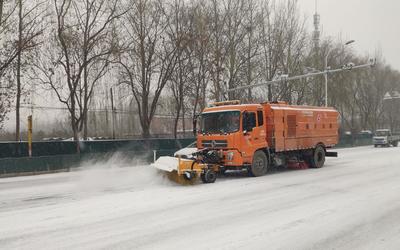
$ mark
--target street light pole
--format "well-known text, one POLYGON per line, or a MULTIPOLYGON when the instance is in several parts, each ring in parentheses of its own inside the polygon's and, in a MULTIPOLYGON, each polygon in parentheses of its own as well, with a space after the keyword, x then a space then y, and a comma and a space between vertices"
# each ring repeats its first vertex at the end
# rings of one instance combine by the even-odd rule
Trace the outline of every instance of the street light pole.
POLYGON ((325 71, 324 77, 325 79, 325 107, 329 106, 328 105, 328 64, 327 66, 328 62, 328 58, 333 49, 334 48, 330 48, 327 54, 326 54, 324 67, 325 71))
MULTIPOLYGON (((333 48, 330 48, 328 51, 328 52, 325 57, 325 62, 324 66, 325 74, 324 73, 325 81, 325 107, 329 106, 328 105, 328 75, 329 71, 328 66, 328 58, 330 54, 333 50, 333 48)), ((349 40, 344 44, 345 46, 355 42, 355 40, 349 40)))
MULTIPOLYGON (((316 71, 314 70, 313 72, 309 72, 305 74, 301 75, 291 76, 285 75, 281 75, 276 79, 271 80, 266 82, 262 82, 250 85, 240 86, 235 88, 227 89, 222 93, 228 93, 236 91, 263 86, 269 86, 273 84, 280 83, 286 83, 286 82, 298 80, 306 78, 325 75, 327 72, 327 70, 321 71, 316 71)), ((367 63, 359 65, 355 65, 352 63, 346 64, 339 68, 329 70, 329 73, 333 74, 335 73, 353 70, 369 67, 374 67, 376 63, 376 59, 370 59, 367 63)), ((228 88, 228 86, 225 87, 228 88)))

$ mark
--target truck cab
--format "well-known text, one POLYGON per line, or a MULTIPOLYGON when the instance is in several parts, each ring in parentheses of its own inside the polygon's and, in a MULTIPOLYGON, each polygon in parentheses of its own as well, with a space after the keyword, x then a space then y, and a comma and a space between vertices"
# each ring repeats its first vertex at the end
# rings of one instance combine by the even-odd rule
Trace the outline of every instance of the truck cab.
POLYGON ((224 167, 229 168, 235 167, 238 168, 251 164, 253 159, 254 152, 261 148, 267 148, 266 133, 266 128, 264 119, 265 115, 261 104, 249 104, 241 105, 234 103, 218 103, 212 107, 206 108, 200 116, 200 128, 197 135, 197 149, 213 149, 217 151, 224 167))

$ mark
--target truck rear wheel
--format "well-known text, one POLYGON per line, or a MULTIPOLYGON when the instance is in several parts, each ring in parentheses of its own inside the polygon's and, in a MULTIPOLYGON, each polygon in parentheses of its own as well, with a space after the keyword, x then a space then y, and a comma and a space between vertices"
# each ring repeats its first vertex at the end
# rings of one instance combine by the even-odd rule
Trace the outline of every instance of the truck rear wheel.
POLYGON ((312 168, 320 168, 324 165, 325 159, 325 152, 324 148, 320 145, 318 145, 314 150, 313 154, 311 157, 310 164, 312 168))
POLYGON ((267 157, 263 151, 256 151, 253 156, 253 157, 252 163, 248 170, 249 171, 249 175, 252 176, 256 177, 261 176, 266 174, 268 170, 268 162, 267 157))
POLYGON ((395 141, 391 144, 395 147, 399 146, 398 145, 398 141, 395 141))

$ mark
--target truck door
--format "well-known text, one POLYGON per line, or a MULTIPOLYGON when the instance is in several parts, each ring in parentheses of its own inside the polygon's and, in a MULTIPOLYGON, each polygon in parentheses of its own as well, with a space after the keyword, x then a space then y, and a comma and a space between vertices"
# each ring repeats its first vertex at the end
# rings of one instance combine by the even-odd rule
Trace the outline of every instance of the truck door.
POLYGON ((246 111, 243 113, 242 126, 243 130, 242 145, 242 150, 243 160, 248 163, 252 163, 252 156, 257 149, 266 147, 266 142, 265 135, 266 131, 263 125, 264 121, 262 111, 246 111), (262 112, 259 115, 258 112, 262 112))
POLYGON ((254 144, 255 150, 267 147, 266 134, 266 128, 264 125, 264 112, 261 110, 257 110, 256 115, 257 119, 257 123, 256 127, 253 128, 254 144))

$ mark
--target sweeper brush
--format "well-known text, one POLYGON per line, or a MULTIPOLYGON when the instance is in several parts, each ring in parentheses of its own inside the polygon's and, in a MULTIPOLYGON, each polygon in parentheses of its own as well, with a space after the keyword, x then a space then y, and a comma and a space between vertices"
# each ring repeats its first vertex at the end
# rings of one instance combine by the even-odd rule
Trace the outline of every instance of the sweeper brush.
POLYGON ((211 183, 215 182, 217 176, 216 172, 219 170, 219 166, 215 164, 208 164, 204 163, 200 160, 196 159, 187 159, 179 158, 175 157, 163 156, 153 163, 152 166, 158 169, 162 172, 171 180, 179 184, 185 185, 189 185, 197 183, 200 178, 204 183, 211 183))

